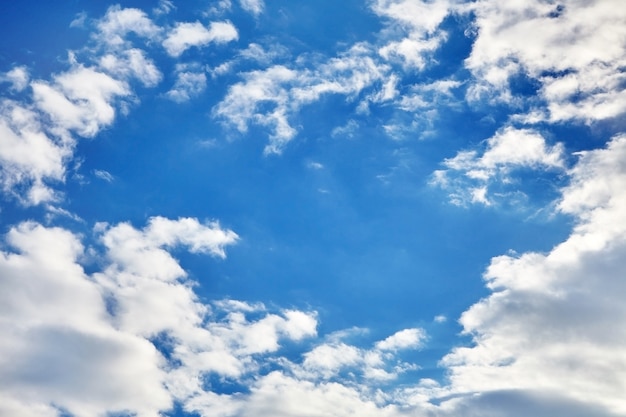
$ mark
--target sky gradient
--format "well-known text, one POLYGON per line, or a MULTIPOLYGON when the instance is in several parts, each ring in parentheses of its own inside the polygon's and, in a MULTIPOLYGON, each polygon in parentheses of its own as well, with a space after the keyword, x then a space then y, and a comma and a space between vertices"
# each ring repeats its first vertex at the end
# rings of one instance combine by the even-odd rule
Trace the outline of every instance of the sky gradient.
POLYGON ((0 416, 51 417, 285 417, 626 416, 626 143, 626 10, 620 0, 472 0, 299 0, 87 1, 49 2, 30 0, 0 7, 0 416))

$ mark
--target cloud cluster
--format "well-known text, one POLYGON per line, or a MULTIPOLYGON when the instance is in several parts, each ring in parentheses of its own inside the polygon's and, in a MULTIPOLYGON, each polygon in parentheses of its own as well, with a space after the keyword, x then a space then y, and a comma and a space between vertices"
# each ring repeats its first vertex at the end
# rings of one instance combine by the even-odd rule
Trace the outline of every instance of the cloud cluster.
MULTIPOLYGON (((59 202, 61 196, 55 186, 65 181, 67 166, 74 153, 78 138, 93 138, 103 129, 112 124, 118 112, 126 113, 131 103, 137 102, 133 85, 137 80, 145 87, 156 87, 164 77, 149 55, 149 50, 160 43, 172 57, 177 57, 192 46, 200 47, 210 43, 225 43, 238 39, 237 29, 229 22, 211 22, 208 28, 199 23, 177 23, 170 29, 156 25, 141 9, 112 6, 101 19, 95 21, 90 44, 80 51, 72 51, 69 55, 69 70, 51 76, 51 80, 31 79, 27 68, 19 65, 0 76, 0 82, 10 83, 9 96, 0 100, 0 186, 5 193, 12 195, 25 205, 59 202)), ((206 86, 206 76, 200 66, 194 63, 181 63, 176 66, 176 82, 166 96, 178 102, 185 101, 203 92, 206 86)), ((161 6, 171 8, 171 3, 163 2, 161 6)), ((86 25, 84 15, 79 25, 86 25)))
POLYGON ((525 118, 530 121, 546 120, 553 122, 580 120, 587 122, 615 117, 626 111, 626 98, 623 87, 624 75, 622 69, 626 61, 626 53, 623 42, 626 31, 626 12, 618 0, 579 0, 561 3, 536 0, 503 3, 495 0, 480 0, 471 5, 471 11, 476 16, 474 23, 477 34, 470 56, 466 59, 466 65, 475 78, 475 82, 468 92, 469 99, 491 98, 513 104, 521 99, 512 92, 511 83, 514 77, 525 76, 535 81, 538 95, 543 101, 525 118))
MULTIPOLYGON (((490 205, 494 203, 496 198, 505 198, 510 195, 500 193, 498 197, 489 192, 489 187, 495 185, 505 185, 513 182, 512 177, 518 169, 531 169, 536 171, 551 170, 563 171, 565 166, 563 145, 559 143, 549 147, 541 134, 533 129, 517 129, 509 126, 499 131, 485 142, 485 149, 480 156, 476 150, 462 151, 458 152, 456 156, 442 162, 446 169, 434 171, 431 182, 449 192, 450 199, 453 204, 462 206, 472 203, 490 205)), ((522 192, 518 189, 509 192, 522 192)))

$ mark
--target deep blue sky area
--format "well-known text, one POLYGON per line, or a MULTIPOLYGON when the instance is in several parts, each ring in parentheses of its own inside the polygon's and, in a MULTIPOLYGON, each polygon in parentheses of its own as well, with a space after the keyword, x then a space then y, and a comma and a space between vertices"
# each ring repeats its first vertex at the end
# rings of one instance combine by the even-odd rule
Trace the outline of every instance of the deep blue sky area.
POLYGON ((614 354, 626 345, 622 331, 613 328, 626 314, 614 298, 624 288, 618 276, 623 270, 624 132, 624 77, 626 16, 617 0, 580 2, 555 9, 544 1, 346 0, 67 1, 60 3, 32 0, 0 4, 0 293, 0 338, 9 341, 0 358, 0 414, 44 417, 133 416, 426 416, 519 415, 530 410, 538 417, 579 410, 601 417, 625 416, 626 404, 605 381, 620 381, 624 362, 614 354), (528 404, 528 409, 507 409, 506 395, 528 404), (579 381, 563 357, 580 366, 579 381))

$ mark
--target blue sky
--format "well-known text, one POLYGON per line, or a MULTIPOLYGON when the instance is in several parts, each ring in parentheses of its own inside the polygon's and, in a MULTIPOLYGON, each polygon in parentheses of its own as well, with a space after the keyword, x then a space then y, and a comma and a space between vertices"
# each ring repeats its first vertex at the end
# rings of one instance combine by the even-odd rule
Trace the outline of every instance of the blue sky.
POLYGON ((576 1, 417 0, 277 1, 264 0, 87 2, 76 0, 61 5, 33 0, 0 6, 0 338, 0 416, 281 416, 447 417, 452 416, 626 416, 625 306, 626 206, 626 11, 618 0, 576 1))

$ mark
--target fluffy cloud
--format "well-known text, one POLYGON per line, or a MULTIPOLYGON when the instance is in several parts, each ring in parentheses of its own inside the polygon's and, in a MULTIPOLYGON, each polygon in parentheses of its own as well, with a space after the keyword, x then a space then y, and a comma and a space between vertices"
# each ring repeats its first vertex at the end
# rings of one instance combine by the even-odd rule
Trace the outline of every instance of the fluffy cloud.
POLYGON ((122 9, 119 5, 109 7, 104 17, 97 23, 98 32, 96 35, 100 42, 108 44, 112 46, 121 46, 126 43, 125 36, 129 33, 134 33, 139 36, 150 39, 155 39, 160 35, 161 29, 152 22, 143 11, 135 8, 126 8, 122 9))
POLYGON ((265 6, 263 0, 240 0, 241 7, 245 10, 252 14, 256 16, 262 13, 265 6))
POLYGON ((485 274, 485 279, 493 294, 476 304, 462 315, 461 322, 466 333, 472 335, 477 346, 456 349, 442 360, 450 368, 451 391, 468 393, 504 390, 552 392, 558 397, 602 406, 620 415, 626 414, 626 402, 621 394, 626 388, 626 361, 622 353, 626 347, 626 332, 616 324, 626 320, 626 312, 621 296, 626 290, 623 274, 626 256, 626 208, 625 204, 626 170, 623 162, 626 157, 626 136, 614 137, 606 148, 581 154, 579 163, 570 171, 571 183, 564 189, 559 209, 573 215, 579 221, 572 234, 548 253, 526 253, 519 256, 502 256, 494 258, 485 274))
POLYGON ((50 118, 53 123, 51 130, 62 137, 70 132, 74 132, 81 136, 92 137, 103 127, 111 124, 114 120, 115 112, 112 102, 118 97, 128 96, 130 92, 126 84, 92 68, 77 66, 76 68, 55 77, 52 84, 41 81, 35 81, 31 84, 33 91, 33 97, 36 107, 50 118))
POLYGON ((142 82, 145 87, 154 87, 161 81, 162 75, 152 60, 148 59, 144 51, 136 48, 131 48, 116 54, 108 54, 101 57, 99 61, 99 66, 108 73, 122 79, 128 79, 135 78, 142 82))
POLYGON ((163 45, 169 55, 176 57, 180 56, 184 51, 194 46, 203 46, 212 42, 219 43, 226 43, 238 39, 238 32, 231 22, 211 22, 208 30, 204 25, 199 22, 191 23, 178 23, 171 31, 163 42, 163 45))
POLYGON ((98 225, 96 229, 106 253, 99 258, 105 265, 102 271, 89 276, 80 264, 86 253, 77 236, 62 228, 48 228, 33 222, 25 222, 11 229, 5 239, 13 250, 0 253, 0 270, 2 278, 0 332, 5 342, 0 349, 0 398, 9 398, 0 410, 22 410, 25 414, 55 416, 62 409, 80 417, 125 411, 144 416, 155 416, 171 407, 174 399, 185 400, 206 394, 201 375, 215 373, 227 377, 238 377, 257 368, 255 364, 261 354, 274 352, 279 349, 279 339, 297 340, 316 335, 316 314, 293 310, 271 313, 262 305, 252 305, 241 302, 217 302, 212 306, 200 303, 178 262, 165 249, 182 245, 192 252, 224 257, 224 246, 234 243, 236 235, 214 223, 202 224, 194 219, 173 220, 156 217, 144 229, 138 230, 126 223, 114 226, 98 225), (247 314, 253 314, 258 318, 250 319, 247 314))
POLYGON ((28 85, 29 80, 29 76, 28 69, 23 66, 18 66, 5 73, 0 76, 0 82, 7 82, 11 84, 11 89, 15 91, 21 91, 25 89, 28 85))
POLYGON ((330 94, 341 94, 353 98, 357 96, 365 89, 382 80, 388 71, 387 67, 376 62, 371 56, 371 51, 367 45, 358 44, 340 56, 329 60, 313 69, 291 69, 281 65, 275 65, 265 70, 249 72, 243 75, 244 81, 231 86, 225 99, 215 107, 214 114, 218 117, 223 118, 233 125, 242 133, 247 131, 248 125, 252 122, 271 127, 273 131, 270 142, 265 149, 266 153, 280 153, 284 147, 297 133, 295 128, 289 123, 289 117, 306 105, 319 100, 322 96, 330 94), (259 111, 260 107, 266 107, 269 103, 271 110, 259 111))
POLYGON ((73 140, 56 140, 44 132, 36 113, 14 102, 5 100, 0 107, 0 178, 4 192, 14 194, 25 204, 38 204, 45 201, 50 201, 56 198, 55 193, 46 183, 46 181, 63 181, 65 173, 65 162, 72 152, 73 140), (20 186, 27 186, 27 190, 23 195, 18 191, 20 186))
POLYGON ((372 3, 372 8, 375 13, 390 20, 394 24, 402 28, 405 36, 398 40, 393 39, 379 49, 380 56, 388 60, 399 58, 407 68, 424 69, 427 64, 426 57, 438 48, 445 39, 445 33, 439 30, 439 26, 450 11, 450 6, 447 1, 378 0, 372 3))
POLYGON ((447 169, 434 171, 432 183, 449 191, 452 203, 459 205, 470 203, 492 204, 493 200, 488 193, 488 187, 495 183, 506 184, 511 182, 511 176, 514 170, 522 168, 537 170, 561 170, 565 169, 563 144, 549 146, 539 132, 529 129, 518 129, 507 126, 486 141, 486 148, 480 156, 477 151, 461 151, 454 158, 446 159, 443 163, 447 169))
POLYGON ((575 119, 589 122, 617 116, 626 110, 626 96, 623 89, 619 87, 624 81, 623 67, 626 61, 626 50, 622 41, 626 33, 626 13, 619 0, 599 1, 588 1, 578 0, 561 4, 537 0, 505 3, 493 0, 480 0, 469 7, 476 17, 474 23, 477 34, 470 56, 466 59, 466 65, 472 72, 477 81, 468 92, 470 98, 493 97, 511 103, 520 99, 511 92, 510 83, 514 76, 526 75, 539 84, 539 94, 545 102, 545 108, 541 105, 529 120, 546 119, 554 122, 575 119))
POLYGON ((174 85, 166 94, 167 97, 176 102, 184 102, 189 100, 193 97, 200 95, 206 89, 207 79, 204 70, 198 65, 189 65, 177 64, 176 75, 177 78, 174 85))

